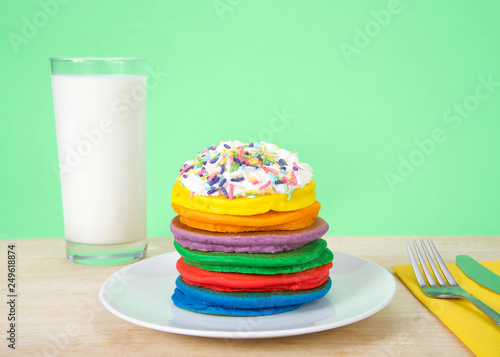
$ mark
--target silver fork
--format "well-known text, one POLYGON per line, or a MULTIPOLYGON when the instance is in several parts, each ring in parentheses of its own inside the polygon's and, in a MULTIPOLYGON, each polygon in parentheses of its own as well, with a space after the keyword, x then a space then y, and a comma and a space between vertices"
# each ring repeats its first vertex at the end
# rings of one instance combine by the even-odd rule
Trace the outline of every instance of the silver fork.
POLYGON ((406 240, 408 252, 412 267, 417 279, 419 285, 426 295, 435 298, 451 299, 458 298, 466 299, 472 303, 480 310, 495 322, 500 328, 500 314, 484 303, 467 292, 459 286, 451 274, 432 241, 428 238, 428 243, 439 266, 444 276, 442 276, 435 262, 431 256, 423 240, 420 241, 430 266, 438 283, 435 281, 433 276, 429 270, 415 239, 413 243, 415 249, 421 266, 427 280, 426 282, 413 253, 410 242, 406 240))

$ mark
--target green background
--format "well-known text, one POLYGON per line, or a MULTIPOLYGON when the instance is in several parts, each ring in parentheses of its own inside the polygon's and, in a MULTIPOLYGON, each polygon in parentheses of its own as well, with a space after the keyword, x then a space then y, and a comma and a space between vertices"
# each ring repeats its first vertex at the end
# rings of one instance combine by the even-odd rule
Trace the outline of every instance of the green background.
POLYGON ((27 1, 4 2, 0 16, 1 90, 0 149, 0 239, 64 236, 59 178, 54 169, 57 152, 48 57, 145 57, 151 70, 169 75, 148 80, 157 85, 148 92, 148 236, 169 236, 169 221, 174 215, 168 198, 180 164, 203 148, 225 139, 259 139, 271 141, 284 148, 299 150, 301 160, 314 167, 318 199, 322 204, 321 215, 330 223, 330 235, 499 235, 500 166, 500 85, 500 1, 400 1, 216 1, 65 1, 27 1), (291 118, 284 126, 274 116, 283 111, 291 118), (430 143, 434 131, 441 131, 434 146, 430 143))

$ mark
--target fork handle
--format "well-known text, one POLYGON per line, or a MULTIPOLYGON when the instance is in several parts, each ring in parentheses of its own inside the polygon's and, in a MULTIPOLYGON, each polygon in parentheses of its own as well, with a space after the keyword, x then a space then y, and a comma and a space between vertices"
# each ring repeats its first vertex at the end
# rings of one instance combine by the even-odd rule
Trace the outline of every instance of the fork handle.
POLYGON ((465 299, 469 301, 473 304, 490 318, 500 327, 500 314, 480 300, 469 294, 467 295, 460 295, 460 297, 465 299))

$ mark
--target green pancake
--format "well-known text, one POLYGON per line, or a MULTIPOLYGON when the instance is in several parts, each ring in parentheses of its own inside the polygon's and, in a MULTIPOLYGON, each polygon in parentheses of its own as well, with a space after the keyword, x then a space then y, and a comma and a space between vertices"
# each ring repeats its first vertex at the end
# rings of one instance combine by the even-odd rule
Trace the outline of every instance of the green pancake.
POLYGON ((185 248, 174 242, 174 246, 184 259, 187 264, 193 265, 199 268, 212 271, 260 274, 282 274, 298 272, 326 264, 333 260, 333 254, 327 247, 326 241, 322 239, 317 239, 296 250, 271 254, 266 254, 211 252, 204 252, 185 248))

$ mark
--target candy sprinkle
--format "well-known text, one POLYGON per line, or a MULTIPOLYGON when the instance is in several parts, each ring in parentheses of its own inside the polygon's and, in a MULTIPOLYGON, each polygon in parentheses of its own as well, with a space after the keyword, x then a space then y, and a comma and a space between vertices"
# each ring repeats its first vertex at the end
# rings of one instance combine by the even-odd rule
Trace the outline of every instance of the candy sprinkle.
POLYGON ((235 161, 232 165, 229 171, 231 173, 235 171, 239 168, 240 164, 240 163, 235 161))
POLYGON ((295 174, 294 171, 291 171, 292 181, 293 184, 296 185, 297 185, 297 179, 295 174))
POLYGON ((280 174, 279 173, 276 169, 269 167, 265 168, 264 167, 264 171, 271 172, 276 175, 280 174))
POLYGON ((271 183, 270 179, 269 181, 266 181, 268 182, 260 187, 259 186, 259 190, 263 190, 271 184, 271 183))
POLYGON ((215 176, 212 180, 207 183, 211 186, 212 186, 220 180, 220 176, 215 176))
POLYGON ((276 178, 274 174, 270 172, 269 171, 268 175, 274 185, 275 181, 276 183, 276 178))
POLYGON ((209 195, 219 190, 217 189, 219 188, 214 187, 216 188, 213 188, 206 193, 209 195))
POLYGON ((212 181, 215 176, 216 176, 217 172, 215 171, 214 171, 208 176, 208 180, 211 181, 212 181))

